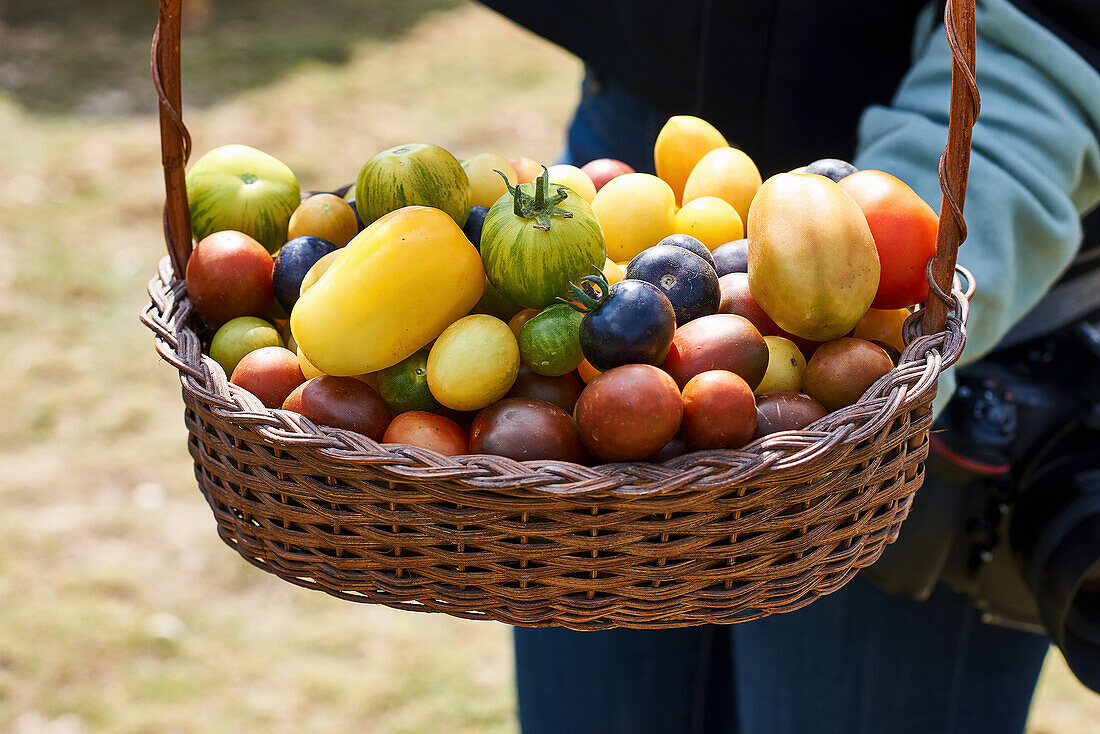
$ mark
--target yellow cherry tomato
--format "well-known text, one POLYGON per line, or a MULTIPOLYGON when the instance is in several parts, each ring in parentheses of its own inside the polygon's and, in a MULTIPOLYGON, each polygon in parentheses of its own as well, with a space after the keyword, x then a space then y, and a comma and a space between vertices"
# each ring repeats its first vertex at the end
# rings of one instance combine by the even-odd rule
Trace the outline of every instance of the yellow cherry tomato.
POLYGON ((609 286, 622 280, 625 274, 625 268, 608 258, 605 261, 602 272, 609 286))
POLYGON ((516 171, 509 161, 502 156, 491 153, 481 153, 465 160, 461 164, 467 175, 470 185, 470 205, 490 207, 508 190, 504 180, 496 171, 499 170, 507 176, 509 184, 515 186, 517 181, 516 171))
POLYGON ((675 218, 675 195, 667 182, 653 175, 641 173, 618 175, 597 192, 591 205, 604 234, 608 257, 617 262, 628 261, 643 250, 653 245, 674 232, 675 218))
POLYGON ((657 176, 668 183, 674 192, 676 205, 680 204, 688 176, 698 162, 707 152, 720 147, 728 147, 728 143, 719 131, 707 122, 697 117, 686 115, 672 116, 659 132, 654 148, 654 162, 657 176))
POLYGON ((560 164, 549 167, 548 171, 550 182, 563 185, 572 190, 587 202, 591 204, 596 194, 596 188, 590 177, 578 167, 566 164, 560 164))
POLYGON ((735 208, 724 200, 713 196, 704 196, 688 202, 677 212, 675 219, 675 232, 692 236, 702 242, 711 251, 720 245, 744 238, 744 230, 741 218, 735 208))
POLYGON ((322 238, 339 247, 344 247, 359 231, 355 213, 346 201, 332 194, 324 193, 311 196, 301 203, 291 216, 288 227, 288 241, 301 236, 313 236, 322 238))
POLYGON ((796 345, 789 339, 778 336, 764 336, 768 349, 768 363, 764 377, 754 391, 756 395, 778 390, 800 391, 803 377, 807 364, 805 357, 796 345))
POLYGON ((877 309, 871 308, 867 312, 857 324, 853 332, 852 336, 870 341, 878 341, 889 345, 899 352, 903 351, 905 347, 902 328, 905 321, 911 313, 908 308, 892 309, 877 309))
POLYGON ((427 382, 431 393, 443 406, 462 411, 479 410, 504 397, 515 382, 520 364, 520 353, 516 338, 506 323, 492 316, 477 314, 463 317, 447 327, 432 346, 427 363, 427 382))
POLYGON ((747 213, 753 197, 762 184, 762 179, 758 169, 750 157, 740 150, 732 147, 712 149, 702 157, 692 170, 685 185, 683 196, 684 203, 705 196, 715 196, 728 202, 737 210, 742 222, 747 221, 747 213))

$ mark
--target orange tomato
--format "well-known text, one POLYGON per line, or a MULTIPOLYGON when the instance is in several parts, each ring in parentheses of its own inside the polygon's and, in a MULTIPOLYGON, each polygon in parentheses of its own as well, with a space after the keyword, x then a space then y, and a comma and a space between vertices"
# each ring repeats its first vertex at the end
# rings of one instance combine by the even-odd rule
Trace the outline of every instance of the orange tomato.
POLYGON ((926 299, 929 289, 925 272, 926 265, 935 252, 939 216, 906 183, 883 171, 863 170, 850 175, 840 181, 839 186, 856 201, 865 216, 875 243, 880 263, 880 276, 878 290, 872 303, 874 309, 896 309, 911 306, 926 299))

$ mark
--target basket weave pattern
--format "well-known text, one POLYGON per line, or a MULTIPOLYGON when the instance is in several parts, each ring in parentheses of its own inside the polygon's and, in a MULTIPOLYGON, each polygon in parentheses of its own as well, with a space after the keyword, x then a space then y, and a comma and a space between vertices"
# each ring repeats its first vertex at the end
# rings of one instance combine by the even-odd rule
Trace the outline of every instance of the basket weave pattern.
POLYGON ((253 395, 229 383, 222 368, 203 353, 204 339, 181 278, 193 243, 183 175, 191 140, 181 118, 179 0, 162 0, 152 51, 153 74, 161 105, 162 159, 166 182, 165 237, 168 250, 148 288, 151 299, 140 318, 154 333, 157 352, 179 371, 195 474, 224 541, 255 565, 295 584, 355 601, 531 626, 659 628, 744 621, 800 608, 843 585, 895 539, 922 479, 937 376, 962 353, 971 277, 955 265, 956 249, 965 236, 963 212, 972 126, 979 108, 974 69, 974 0, 948 0, 944 21, 954 60, 948 144, 939 165, 943 201, 936 255, 929 263, 930 298, 906 324, 906 348, 897 367, 877 381, 860 401, 801 430, 770 435, 739 450, 693 452, 662 464, 620 463, 588 467, 553 461, 519 462, 490 454, 448 458, 421 448, 379 444, 360 434, 315 425, 297 413, 267 409, 253 395), (956 270, 966 277, 967 289, 944 293, 956 270))

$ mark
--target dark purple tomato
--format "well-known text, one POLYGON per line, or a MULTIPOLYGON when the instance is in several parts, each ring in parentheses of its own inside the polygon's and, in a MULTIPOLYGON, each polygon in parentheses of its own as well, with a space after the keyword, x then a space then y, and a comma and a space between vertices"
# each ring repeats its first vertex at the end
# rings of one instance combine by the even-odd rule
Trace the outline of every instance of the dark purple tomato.
POLYGON ((344 199, 351 208, 355 214, 357 224, 359 231, 362 231, 365 227, 356 205, 356 201, 354 196, 344 199))
POLYGON ((549 377, 537 374, 526 365, 521 365, 515 382, 506 397, 524 397, 548 402, 558 406, 567 412, 571 413, 582 390, 583 386, 579 379, 571 373, 555 377, 549 377))
POLYGON ((660 241, 656 246, 668 245, 681 247, 690 251, 702 258, 710 265, 712 269, 716 269, 715 262, 710 250, 699 240, 689 235, 677 233, 669 236, 660 241))
POLYGON ((805 167, 804 173, 809 174, 818 174, 837 182, 858 170, 855 166, 848 162, 839 159, 831 158, 825 158, 814 161, 805 167))
POLYGON ((500 455, 520 461, 535 460, 552 460, 587 463, 588 456, 581 442, 576 424, 571 416, 559 407, 544 401, 527 398, 506 398, 481 410, 471 424, 469 449, 471 453, 500 455))
POLYGON ((712 251, 712 256, 714 260, 717 274, 720 277, 733 272, 747 272, 748 266, 748 239, 740 239, 719 246, 712 251))
POLYGON ((716 272, 704 259, 683 247, 671 245, 656 245, 641 252, 630 261, 625 272, 625 279, 641 280, 652 284, 661 289, 673 306, 677 325, 681 326, 697 318, 716 313, 721 302, 721 293, 716 272))
POLYGON ((686 437, 682 431, 674 436, 662 447, 655 453, 645 460, 652 463, 662 463, 687 453, 691 450, 686 437))
POLYGON ((462 227, 464 233, 471 243, 480 251, 481 234, 485 218, 489 208, 484 206, 472 206, 469 213, 466 223, 462 227))
POLYGON ((825 416, 828 412, 819 402, 808 395, 792 391, 773 391, 756 396, 757 423, 754 437, 757 438, 781 431, 803 429, 811 423, 825 416))
POLYGON ((584 303, 586 310, 579 329, 580 344, 585 357, 592 366, 603 372, 621 365, 636 364, 660 365, 664 360, 676 329, 676 318, 672 304, 660 289, 648 282, 637 280, 624 280, 607 287, 606 281, 598 280, 602 284, 600 294, 584 303))
POLYGON ((283 409, 299 413, 316 424, 349 430, 363 434, 376 441, 380 441, 393 417, 393 413, 375 389, 354 377, 339 377, 320 375, 301 384, 288 395, 282 405, 283 409))
POLYGON ((323 256, 338 249, 333 243, 319 237, 303 236, 290 240, 280 249, 274 263, 272 279, 276 298, 287 312, 291 311, 299 297, 302 282, 309 269, 323 256))

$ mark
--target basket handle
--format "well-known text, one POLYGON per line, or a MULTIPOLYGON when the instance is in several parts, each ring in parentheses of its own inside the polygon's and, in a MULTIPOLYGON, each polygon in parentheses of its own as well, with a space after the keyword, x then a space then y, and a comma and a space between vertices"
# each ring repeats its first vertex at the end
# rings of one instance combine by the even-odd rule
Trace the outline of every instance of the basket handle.
MULTIPOLYGON (((929 262, 928 273, 930 293, 925 305, 923 332, 931 335, 944 329, 948 310, 954 303, 949 297, 959 245, 966 235, 965 221, 962 216, 969 166, 972 127, 978 112, 978 93, 974 75, 975 37, 975 0, 948 0, 945 9, 945 28, 953 59, 948 141, 939 163, 939 179, 943 194, 935 255, 929 262)), ((164 218, 165 240, 176 277, 182 279, 192 247, 190 219, 185 182, 185 167, 191 151, 191 138, 181 118, 180 55, 180 0, 160 0, 158 24, 153 37, 151 61, 154 84, 158 95, 162 154, 166 191, 164 218)))

